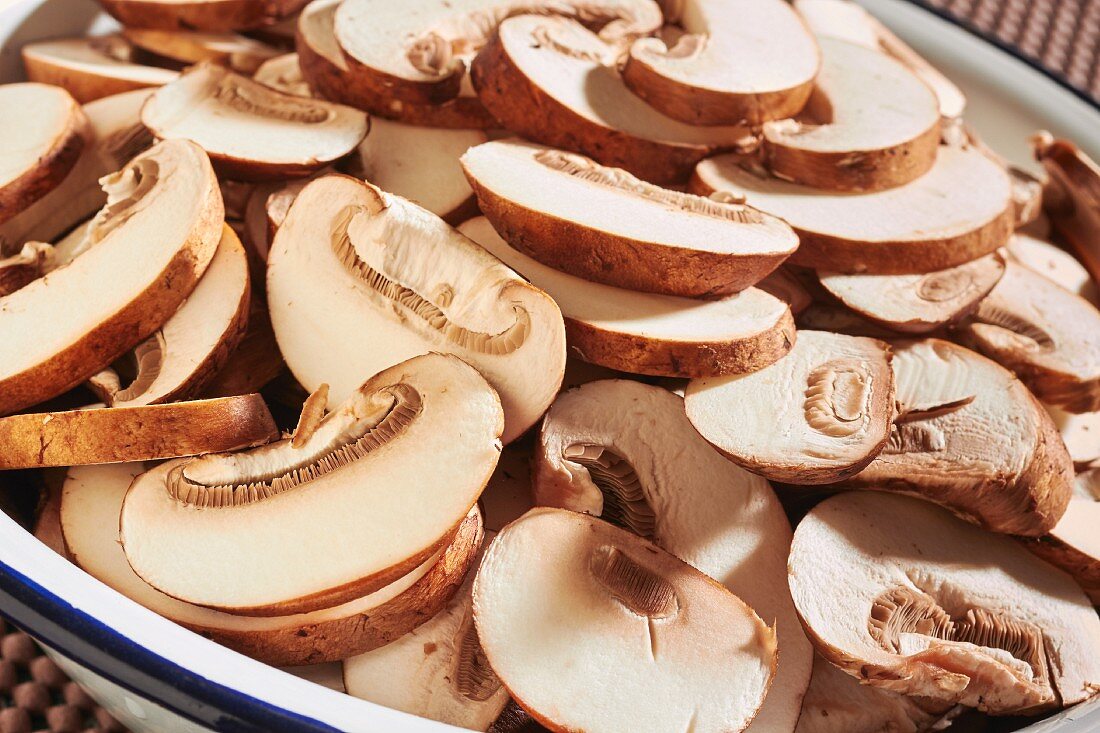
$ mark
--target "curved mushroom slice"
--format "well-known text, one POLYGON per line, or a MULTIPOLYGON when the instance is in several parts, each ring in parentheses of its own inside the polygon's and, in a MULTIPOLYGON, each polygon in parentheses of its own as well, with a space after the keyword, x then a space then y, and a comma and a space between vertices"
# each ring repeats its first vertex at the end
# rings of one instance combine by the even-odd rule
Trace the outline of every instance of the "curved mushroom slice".
POLYGON ((90 123, 76 100, 64 89, 40 83, 0 84, 0 136, 4 142, 0 146, 0 224, 14 217, 60 184, 73 168, 84 150, 90 123))
POLYGON ((297 96, 308 97, 312 96, 312 92, 302 73, 298 53, 290 53, 275 57, 266 61, 258 67, 253 75, 253 80, 284 93, 297 96))
POLYGON ((663 115, 627 89, 616 68, 620 49, 567 18, 528 15, 510 18, 500 24, 498 35, 477 56, 472 67, 472 80, 485 107, 508 129, 533 141, 582 153, 605 165, 622 168, 645 180, 660 184, 687 180, 695 164, 708 155, 737 148, 749 138, 747 127, 691 126, 663 115))
POLYGON ((94 246, 67 265, 0 300, 0 363, 0 414, 7 414, 36 404, 76 386, 148 338, 166 322, 195 287, 217 249, 224 213, 216 178, 203 151, 188 141, 166 141, 137 158, 119 172, 103 179, 108 201, 89 228, 88 239, 94 246))
POLYGON ((1085 592, 1094 604, 1100 605, 1100 540, 1096 530, 1100 523, 1100 494, 1097 479, 1100 475, 1095 468, 1078 475, 1077 488, 1058 524, 1045 536, 1024 541, 1025 546, 1035 554, 1069 574, 1085 592))
POLYGON ((979 351, 1015 372, 1037 397, 1068 412, 1082 413, 1100 410, 1100 311, 1096 306, 1025 267, 1010 262, 1002 279, 962 327, 963 339, 979 351))
POLYGON ((768 368, 748 375, 696 379, 689 383, 684 397, 687 417, 704 438, 735 463, 771 479, 796 484, 825 484, 848 478, 866 466, 885 446, 893 413, 894 381, 890 366, 890 351, 886 344, 873 339, 802 330, 791 353, 768 368))
POLYGON ((245 394, 259 391, 285 373, 285 365, 274 335, 266 304, 253 290, 247 318, 247 328, 242 339, 221 368, 205 386, 202 395, 207 398, 245 394))
POLYGON ((473 596, 474 621, 488 662, 516 701, 538 721, 558 730, 636 731, 649 730, 740 731, 754 718, 773 679, 776 662, 776 636, 747 604, 698 571, 644 539, 592 517, 563 510, 544 508, 533 510, 504 529, 489 546, 475 580, 473 596), (610 705, 606 691, 615 688, 614 705, 610 705))
POLYGON ((1008 370, 966 348, 936 339, 896 343, 894 353, 898 412, 886 447, 866 469, 846 483, 853 486, 907 492, 943 505, 964 518, 993 531, 1038 537, 1051 529, 1063 513, 1073 486, 1073 465, 1054 424, 1038 401, 1008 370))
POLYGON ((959 320, 979 308, 979 304, 994 288, 1005 273, 1005 260, 998 252, 964 264, 943 270, 913 275, 849 275, 825 272, 818 272, 819 283, 831 294, 862 317, 902 333, 927 333, 959 320))
POLYGON ((227 31, 252 29, 270 25, 300 10, 310 0, 99 0, 103 8, 125 26, 129 27, 174 30, 227 31))
POLYGON ((142 122, 159 137, 192 139, 206 150, 221 174, 237 180, 261 180, 305 176, 350 153, 363 139, 370 127, 366 115, 349 107, 282 93, 220 67, 205 63, 189 69, 175 82, 156 91, 142 110, 142 122))
POLYGON ((1030 269, 1066 289, 1080 296, 1094 305, 1100 306, 1100 290, 1088 271, 1072 254, 1049 242, 1032 236, 1018 233, 1011 237, 1006 246, 1008 259, 1030 269))
POLYGON ((768 696, 748 731, 792 730, 798 718, 801 700, 809 683, 813 654, 795 613, 785 575, 791 535, 790 524, 767 480, 743 470, 721 456, 696 431, 685 415, 683 400, 662 388, 624 380, 595 381, 559 395, 543 422, 535 459, 535 503, 590 513, 644 537, 718 581, 776 626, 779 654, 777 671, 768 696))
POLYGON ((1100 224, 1100 219, 1094 203, 1100 196, 1100 166, 1068 140, 1055 140, 1049 133, 1041 132, 1032 139, 1036 159, 1043 165, 1048 177, 1044 195, 1044 207, 1052 226, 1070 246, 1096 280, 1100 280, 1100 249, 1097 245, 1096 233, 1100 224))
POLYGON ((673 4, 677 15, 665 18, 665 23, 682 27, 685 32, 671 48, 658 38, 644 38, 634 42, 625 61, 622 78, 635 93, 665 115, 693 125, 757 125, 767 121, 792 117, 804 108, 821 65, 820 53, 813 36, 789 4, 781 0, 689 0, 673 4))
POLYGON ((264 618, 237 616, 182 602, 158 592, 133 572, 118 541, 119 516, 128 487, 145 470, 140 463, 105 466, 70 468, 61 493, 59 524, 72 560, 88 573, 134 601, 206 637, 271 665, 317 664, 375 648, 402 636, 437 612, 456 591, 473 562, 481 541, 480 518, 475 510, 464 520, 450 545, 401 578, 375 592, 342 605, 305 614, 264 618))
POLYGON ((202 278, 189 297, 157 333, 134 349, 131 357, 136 363, 135 376, 125 386, 118 372, 110 367, 91 378, 89 385, 109 407, 131 407, 177 401, 197 394, 224 365, 245 334, 249 310, 250 288, 247 258, 243 247, 231 228, 225 226, 218 250, 202 278))
POLYGON ((133 46, 120 36, 110 36, 44 41, 26 45, 20 50, 28 78, 32 81, 55 85, 66 89, 78 102, 85 103, 105 97, 144 88, 162 86, 178 78, 178 72, 138 63, 133 46))
POLYGON ((42 276, 51 269, 55 260, 54 249, 51 245, 39 242, 28 242, 18 254, 0 260, 0 297, 6 296, 18 290, 42 276))
POLYGON ((938 507, 906 497, 879 493, 852 492, 833 497, 816 506, 796 527, 789 563, 790 588, 801 619, 819 651, 829 660, 868 685, 944 703, 968 705, 993 714, 1034 712, 1081 701, 1095 694, 1095 680, 1100 678, 1100 620, 1084 595, 1069 578, 1033 556, 1009 538, 995 536, 960 521, 938 507))
POLYGON ((772 178, 763 178, 741 167, 742 158, 722 155, 699 163, 690 190, 704 196, 722 190, 754 207, 787 221, 799 235, 800 245, 790 262, 811 268, 851 273, 906 274, 929 272, 957 266, 993 252, 1007 241, 1013 229, 1014 215, 1009 178, 1001 167, 974 148, 941 146, 933 169, 913 182, 890 190, 859 194, 833 193, 772 178))
POLYGON ((467 151, 461 162, 478 195, 479 205, 499 233, 515 247, 546 265, 595 282, 628 289, 693 297, 725 295, 746 289, 770 273, 799 246, 797 236, 783 221, 741 204, 707 199, 647 184, 624 170, 602 166, 583 156, 514 140, 487 143, 467 151))
POLYGON ((539 419, 559 389, 565 363, 565 332, 559 309, 549 297, 426 210, 365 183, 343 176, 329 176, 310 183, 299 195, 276 235, 269 260, 267 287, 273 326, 281 349, 292 372, 308 391, 330 383, 332 405, 346 398, 367 375, 418 354, 434 350, 456 354, 478 368, 500 394, 506 417, 505 442, 511 442, 539 419))
POLYGON ((121 536, 130 565, 148 584, 180 600, 245 615, 268 616, 310 612, 349 601, 382 588, 424 562, 448 542, 481 493, 499 457, 503 415, 495 392, 474 369, 452 355, 430 354, 412 359, 373 376, 324 419, 297 448, 289 438, 251 451, 162 464, 134 482, 121 514, 121 536), (409 521, 409 507, 418 507, 416 521, 409 521), (369 517, 378 524, 365 529, 362 518, 369 517))
POLYGON ((185 65, 208 61, 222 65, 242 74, 253 74, 266 61, 280 55, 280 51, 268 45, 247 37, 232 33, 207 33, 181 30, 173 31, 139 28, 123 28, 122 35, 135 46, 163 58, 185 65))
POLYGON ((459 230, 549 294, 562 310, 570 352, 581 360, 619 371, 657 376, 682 377, 749 372, 760 369, 783 357, 791 348, 796 338, 790 308, 781 300, 755 287, 718 300, 700 300, 631 291, 591 282, 548 267, 511 248, 499 237, 486 218, 480 217, 464 223, 459 230))
POLYGON ((1051 405, 1044 405, 1060 434, 1074 464, 1079 467, 1086 466, 1100 459, 1100 412, 1093 412, 1073 414, 1051 405))

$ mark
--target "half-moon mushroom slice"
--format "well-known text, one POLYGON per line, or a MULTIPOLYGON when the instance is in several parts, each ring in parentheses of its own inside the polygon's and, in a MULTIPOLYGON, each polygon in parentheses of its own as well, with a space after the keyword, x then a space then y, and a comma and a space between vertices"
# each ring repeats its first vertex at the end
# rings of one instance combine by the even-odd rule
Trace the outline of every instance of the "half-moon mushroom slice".
POLYGON ((136 368, 132 379, 127 384, 116 369, 109 368, 92 377, 88 384, 109 407, 131 407, 177 401, 196 395, 223 366, 244 335, 249 311, 250 291, 247 257, 238 237, 225 225, 218 250, 199 283, 173 316, 151 337, 136 347, 130 356, 136 368))
POLYGON ((281 666, 327 662, 378 647, 402 636, 436 612, 456 590, 473 561, 481 540, 480 519, 475 509, 463 522, 450 545, 401 578, 375 592, 341 605, 307 614, 264 618, 237 616, 189 604, 164 595, 141 580, 130 567, 118 539, 119 516, 128 487, 145 470, 140 463, 79 467, 69 469, 61 492, 59 523, 71 559, 88 573, 134 601, 210 639, 269 664, 281 666))
POLYGON ((1075 466, 1084 467, 1100 460, 1100 412, 1070 413, 1051 405, 1044 405, 1062 437, 1064 443, 1075 466))
POLYGON ((242 35, 231 33, 214 33, 190 31, 173 31, 139 28, 123 28, 122 35, 135 46, 164 59, 185 65, 208 61, 225 66, 239 73, 252 75, 266 61, 280 55, 280 50, 242 35))
POLYGON ((1073 487, 1073 465, 1055 426, 1041 405, 1013 374, 992 361, 958 345, 936 339, 895 343, 893 364, 897 383, 897 415, 886 447, 866 469, 845 483, 852 486, 909 493, 943 505, 964 518, 992 531, 1035 537, 1050 531, 1064 511, 1073 487))
POLYGON ((665 23, 681 27, 686 32, 671 47, 659 38, 643 38, 632 44, 623 69, 623 79, 634 92, 663 114, 693 125, 757 125, 767 121, 792 117, 804 108, 821 65, 820 53, 813 36, 789 4, 781 0, 689 0, 666 5, 675 9, 675 15, 665 17, 665 23))
POLYGON ((286 362, 300 383, 309 391, 326 382, 331 386, 330 406, 348 397, 369 374, 429 350, 453 353, 476 366, 500 394, 506 418, 504 442, 511 442, 539 419, 559 389, 565 362, 565 332, 560 311, 551 298, 429 212, 404 199, 347 176, 329 176, 312 182, 300 193, 276 235, 268 264, 268 297, 273 326, 286 362))
POLYGON ((0 298, 16 291, 45 274, 52 266, 55 259, 52 245, 39 242, 28 242, 19 253, 6 258, 0 259, 0 298))
POLYGON ((1097 529, 1100 525, 1100 469, 1091 469, 1077 475, 1076 490, 1058 524, 1045 536, 1024 541, 1026 547, 1038 556, 1069 574, 1085 592, 1094 604, 1100 605, 1100 538, 1097 534, 1097 529))
POLYGON ((980 307, 981 302, 994 288, 1005 273, 1005 259, 997 252, 967 263, 943 270, 923 274, 901 275, 846 274, 818 272, 819 283, 834 297, 866 319, 903 333, 927 333, 957 321, 980 307))
POLYGON ((782 300, 754 287, 718 300, 701 300, 631 291, 594 283, 548 267, 513 249, 499 237, 486 218, 480 217, 464 223, 459 230, 549 294, 562 311, 570 353, 581 360, 620 371, 657 376, 682 377, 749 372, 760 369, 783 357, 795 342, 795 331, 789 307, 782 300))
POLYGON ((59 185, 74 167, 85 147, 89 128, 88 119, 76 100, 64 89, 40 83, 0 84, 0 170, 0 224, 12 218, 59 185))
POLYGON ((702 378, 690 382, 684 395, 687 418, 708 442, 735 463, 770 479, 797 484, 828 484, 851 476, 869 464, 886 443, 893 414, 894 382, 888 345, 876 340, 825 332, 800 330, 793 351, 770 367, 747 375, 702 378))
POLYGON ((535 503, 592 514, 642 536, 721 583, 776 626, 779 659, 776 675, 763 706, 747 731, 791 730, 799 717, 800 702, 809 684, 813 653, 796 616, 786 580, 786 564, 791 538, 790 524, 769 482, 727 461, 702 438, 685 417, 683 399, 661 388, 623 379, 592 382, 559 395, 544 419, 535 453, 535 503))
POLYGON ((625 170, 603 166, 581 155, 513 140, 490 142, 467 151, 461 162, 477 193, 480 207, 496 229, 515 248, 549 266, 592 281, 627 289, 692 297, 727 295, 754 285, 771 272, 799 246, 797 236, 783 221, 739 203, 712 200, 666 189, 639 180, 625 170))
POLYGON ((162 464, 134 481, 121 512, 121 535, 128 560, 138 575, 157 589, 180 600, 244 615, 268 616, 310 612, 344 603, 379 589, 411 571, 447 544, 481 493, 498 460, 503 416, 496 393, 474 369, 452 355, 430 354, 405 361, 370 378, 322 421, 299 449, 288 438, 254 450, 162 464), (409 507, 418 507, 414 521, 410 521, 409 507))
POLYGON ((488 662, 515 700, 538 721, 556 730, 640 731, 692 729, 698 733, 743 730, 755 716, 773 679, 776 662, 776 635, 746 603, 709 578, 648 541, 601 520, 561 509, 539 508, 507 526, 489 546, 475 580, 473 606, 475 625, 488 662), (609 704, 608 693, 614 688, 614 705, 609 704))
POLYGON ((1095 279, 1100 280, 1100 248, 1097 244, 1097 232, 1100 228, 1100 215, 1094 203, 1100 198, 1100 166, 1072 143, 1066 140, 1056 140, 1047 132, 1036 134, 1032 141, 1036 159, 1040 161, 1048 175, 1048 183, 1044 191, 1044 208, 1054 229, 1067 242, 1095 279))
POLYGON ((67 265, 0 300, 0 383, 0 415, 15 412, 65 392, 95 374, 153 334, 171 317, 195 286, 218 248, 224 213, 217 182, 207 157, 198 146, 186 141, 166 141, 138 157, 119 172, 103 179, 108 201, 88 230, 88 239, 96 244, 67 265))
POLYGON ((161 86, 178 78, 178 72, 140 63, 135 57, 135 48, 119 35, 99 37, 67 39, 37 42, 23 46, 21 53, 27 76, 32 81, 55 85, 66 89, 78 102, 85 103, 105 97, 144 88, 161 86))
POLYGON ((787 221, 799 235, 800 245, 790 262, 815 269, 850 273, 907 274, 937 271, 960 265, 990 253, 1005 243, 1012 232, 1014 215, 1009 178, 1002 168, 977 149, 941 146, 933 169, 913 182, 890 190, 867 193, 834 193, 762 176, 741 167, 741 156, 719 156, 699 163, 689 190, 707 196, 721 190, 754 207, 787 221))
POLYGON ((237 180, 261 180, 305 176, 350 153, 363 139, 369 128, 368 118, 363 112, 342 105, 285 94, 213 64, 203 63, 188 70, 176 81, 156 91, 142 110, 142 122, 160 138, 190 138, 205 149, 221 174, 237 180))
POLYGON ((616 69, 620 49, 569 18, 528 15, 510 18, 501 23, 497 35, 474 60, 471 78, 485 107, 509 130, 537 142, 582 153, 602 164, 622 168, 643 179, 659 184, 681 182, 689 177, 695 164, 708 155, 737 148, 750 137, 748 128, 725 126, 692 126, 663 115, 629 90, 616 69))
POLYGON ((125 26, 129 27, 174 30, 228 31, 252 29, 270 25, 300 10, 309 0, 99 0, 103 8, 125 26))
POLYGON ((1100 410, 1100 310, 1086 300, 1027 268, 1010 262, 1001 281, 983 301, 964 325, 962 337, 967 344, 1015 372, 1038 398, 1072 413, 1085 413, 1100 410))
POLYGON ((312 92, 302 73, 298 53, 290 53, 275 57, 266 61, 258 67, 253 75, 253 80, 284 93, 305 97, 312 97, 312 92))
POLYGON ((1030 713, 1075 703, 1095 695, 1095 680, 1100 678, 1100 618, 1071 579, 1030 554, 1010 538, 993 536, 956 518, 940 508, 905 496, 850 491, 818 504, 796 527, 789 563, 789 579, 794 602, 811 639, 826 658, 866 684, 943 703, 968 705, 993 714, 1030 713))
POLYGON ((1011 237, 1006 246, 1008 259, 1022 265, 1083 298, 1094 305, 1100 306, 1100 290, 1088 271, 1077 258, 1063 249, 1045 240, 1024 234, 1017 233, 1011 237))

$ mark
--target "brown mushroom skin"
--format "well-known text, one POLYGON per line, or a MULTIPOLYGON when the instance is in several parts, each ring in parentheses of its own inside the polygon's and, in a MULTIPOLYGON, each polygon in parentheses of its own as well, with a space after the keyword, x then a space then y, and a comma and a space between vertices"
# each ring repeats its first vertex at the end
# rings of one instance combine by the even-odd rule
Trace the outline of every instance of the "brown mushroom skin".
POLYGON ((1070 575, 1084 591, 1095 606, 1100 606, 1100 564, 1093 558, 1052 535, 1036 538, 1020 538, 1021 542, 1027 549, 1040 558, 1070 575))
POLYGON ((179 2, 159 2, 144 0, 99 0, 104 9, 125 26, 169 30, 229 31, 255 29, 272 24, 298 11, 307 4, 310 0, 186 0, 179 2))

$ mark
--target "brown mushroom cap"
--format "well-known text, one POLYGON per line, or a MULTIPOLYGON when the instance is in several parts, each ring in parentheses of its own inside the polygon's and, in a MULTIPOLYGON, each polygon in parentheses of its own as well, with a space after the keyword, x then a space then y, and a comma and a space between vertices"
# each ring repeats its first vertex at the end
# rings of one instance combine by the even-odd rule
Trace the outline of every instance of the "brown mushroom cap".
POLYGON ((137 63, 133 46, 121 36, 109 36, 42 41, 22 46, 21 53, 28 78, 32 81, 60 86, 68 91, 78 102, 85 103, 109 96, 144 88, 160 86, 176 79, 180 75, 176 71, 137 63))
POLYGON ((227 31, 252 29, 269 25, 300 10, 310 0, 100 0, 103 8, 125 26, 169 30, 227 31))

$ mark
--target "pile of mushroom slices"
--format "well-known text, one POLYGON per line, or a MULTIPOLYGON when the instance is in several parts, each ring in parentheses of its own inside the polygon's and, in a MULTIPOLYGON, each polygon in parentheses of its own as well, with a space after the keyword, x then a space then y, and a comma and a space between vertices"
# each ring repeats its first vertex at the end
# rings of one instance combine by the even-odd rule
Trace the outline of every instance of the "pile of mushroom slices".
POLYGON ((345 0, 102 0, 123 27, 114 36, 37 42, 22 49, 30 83, 0 85, 0 470, 44 470, 37 536, 111 588, 203 636, 275 666, 339 663, 349 695, 469 729, 795 733, 923 732, 1004 715, 1016 726, 1091 698, 1100 684, 1100 351, 1099 167, 1068 142, 1035 136, 1043 179, 1007 165, 965 126, 963 93, 876 20, 847 0, 345 0))

